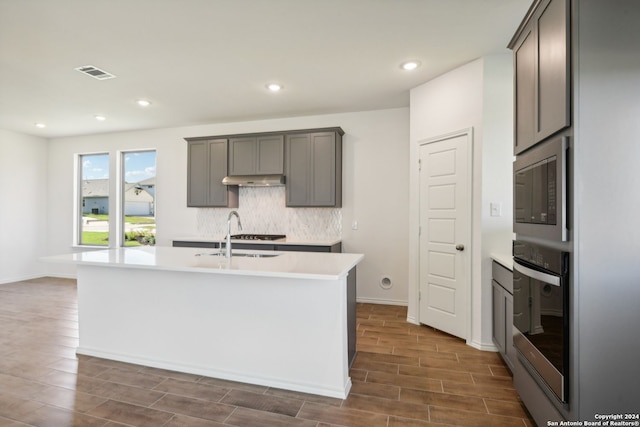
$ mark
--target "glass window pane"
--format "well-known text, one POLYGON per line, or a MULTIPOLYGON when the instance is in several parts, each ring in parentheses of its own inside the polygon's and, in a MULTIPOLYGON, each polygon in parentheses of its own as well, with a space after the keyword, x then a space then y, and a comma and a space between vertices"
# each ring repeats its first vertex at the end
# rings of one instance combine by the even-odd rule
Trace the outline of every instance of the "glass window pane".
POLYGON ((97 245, 108 246, 109 242, 109 155, 107 154, 80 155, 81 175, 81 201, 80 205, 81 213, 81 220, 79 226, 79 243, 82 245, 97 245))
POLYGON ((137 151, 123 153, 123 173, 124 179, 122 192, 123 196, 123 224, 124 236, 123 241, 125 246, 155 245, 156 235, 155 217, 156 211, 156 151, 137 151))

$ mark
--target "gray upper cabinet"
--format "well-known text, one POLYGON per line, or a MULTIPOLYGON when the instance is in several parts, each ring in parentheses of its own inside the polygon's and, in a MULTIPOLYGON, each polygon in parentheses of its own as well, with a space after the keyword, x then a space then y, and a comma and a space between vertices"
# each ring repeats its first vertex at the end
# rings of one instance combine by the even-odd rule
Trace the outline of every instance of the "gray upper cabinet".
POLYGON ((342 129, 332 131, 304 133, 286 135, 285 144, 286 203, 290 207, 340 207, 342 202, 342 129))
POLYGON ((515 130, 514 151, 516 154, 525 150, 535 144, 535 90, 536 86, 535 81, 535 54, 536 48, 534 32, 529 28, 514 52, 515 100, 515 130))
POLYGON ((515 86, 515 132, 514 153, 518 154, 559 131, 571 125, 570 100, 571 92, 570 69, 570 17, 568 0, 544 0, 524 26, 508 46, 514 50, 515 86))
POLYGON ((229 155, 228 159, 229 171, 229 175, 233 176, 244 175, 268 175, 275 174, 279 175, 284 173, 284 135, 269 135, 267 136, 249 136, 245 137, 231 138, 229 142, 229 155))
POLYGON ((543 10, 537 22, 538 38, 538 70, 537 74, 538 88, 537 93, 538 97, 536 141, 540 141, 550 136, 556 132, 570 125, 570 55, 569 0, 552 0, 543 10))
POLYGON ((216 139, 214 140, 188 140, 188 166, 187 207, 238 207, 238 187, 222 185, 222 180, 227 174, 227 139, 216 139))
POLYGON ((342 136, 345 132, 339 127, 286 131, 255 134, 242 134, 188 138, 188 206, 197 207, 238 207, 238 186, 227 186, 221 184, 224 176, 285 175, 286 207, 342 207, 342 136))

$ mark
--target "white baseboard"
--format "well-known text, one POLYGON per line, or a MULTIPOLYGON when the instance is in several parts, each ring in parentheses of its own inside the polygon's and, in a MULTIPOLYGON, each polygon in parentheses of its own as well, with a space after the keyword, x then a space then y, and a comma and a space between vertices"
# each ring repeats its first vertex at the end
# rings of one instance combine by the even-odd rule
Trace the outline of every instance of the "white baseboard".
POLYGON ((411 323, 415 325, 420 325, 420 324, 414 316, 408 316, 406 320, 407 320, 408 323, 411 323))
POLYGON ((357 297, 356 300, 359 303, 365 303, 385 305, 408 306, 408 302, 403 300, 393 300, 383 299, 369 298, 365 298, 357 297))
POLYGON ((352 386, 351 378, 347 377, 347 381, 342 390, 319 387, 313 384, 299 383, 268 377, 251 376, 241 373, 215 369, 208 367, 204 367, 153 359, 131 355, 108 352, 97 349, 82 347, 78 347, 76 353, 81 355, 92 356, 100 358, 173 371, 205 376, 215 378, 270 387, 343 399, 347 397, 352 386))
POLYGON ((482 343, 475 341, 467 341, 467 345, 482 351, 497 352, 500 350, 492 343, 482 343))
POLYGON ((0 279, 0 285, 10 283, 22 281, 35 279, 43 277, 46 277, 41 274, 28 274, 30 275, 13 276, 15 277, 4 278, 0 279))
MULTIPOLYGON (((466 341, 466 344, 481 351, 497 352, 500 350, 492 343, 483 343, 475 341, 466 341)), ((407 322, 412 323, 418 325, 423 325, 417 321, 414 317, 410 316, 407 318, 407 322)), ((427 326, 429 325, 424 325, 427 326)))
POLYGON ((50 277, 55 278, 70 279, 77 280, 77 276, 74 274, 47 274, 44 276, 41 277, 50 277))

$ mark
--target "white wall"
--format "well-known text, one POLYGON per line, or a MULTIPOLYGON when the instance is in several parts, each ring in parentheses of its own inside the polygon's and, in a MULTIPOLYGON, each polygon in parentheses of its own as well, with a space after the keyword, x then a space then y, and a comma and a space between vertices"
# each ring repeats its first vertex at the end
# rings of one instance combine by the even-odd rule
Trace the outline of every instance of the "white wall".
MULTIPOLYGON (((48 225, 49 255, 72 252, 73 217, 74 153, 107 152, 115 157, 118 150, 157 149, 157 236, 159 245, 170 245, 173 238, 198 235, 197 208, 186 208, 186 187, 187 145, 183 138, 202 136, 340 126, 345 132, 343 139, 343 189, 342 228, 343 251, 365 253, 365 259, 358 269, 358 300, 407 304, 407 270, 408 248, 407 240, 408 200, 408 151, 409 109, 402 108, 387 110, 184 127, 145 131, 116 133, 53 139, 49 146, 49 181, 50 219, 48 225), (383 275, 392 278, 393 286, 387 290, 378 285, 383 275), (358 230, 351 230, 353 220, 358 220, 358 230)), ((75 276, 75 268, 70 265, 47 265, 47 273, 52 275, 75 276)), ((116 171, 112 168, 110 176, 116 177, 116 171)))
POLYGON ((365 253, 365 258, 358 268, 358 301, 407 305, 408 265, 408 231, 406 226, 409 216, 409 171, 407 165, 409 161, 409 110, 405 108, 349 115, 349 120, 343 128, 346 133, 344 141, 343 207, 342 211, 343 225, 343 251, 348 252, 365 253), (379 285, 383 276, 391 279, 391 289, 385 289, 379 285), (351 225, 355 219, 359 228, 353 231, 351 225))
POLYGON ((411 90, 410 124, 410 189, 411 193, 410 212, 409 308, 408 317, 410 321, 419 321, 417 293, 419 276, 418 241, 418 212, 419 192, 417 163, 419 158, 418 142, 473 127, 473 192, 471 296, 470 330, 467 341, 470 345, 483 349, 493 349, 491 334, 491 266, 490 253, 510 254, 512 197, 511 193, 512 113, 513 99, 511 54, 488 56, 469 63, 411 90), (502 202, 502 217, 489 217, 489 202, 502 202))
POLYGON ((45 139, 20 134, 0 129, 0 284, 42 276, 44 269, 36 260, 45 253, 47 236, 45 226, 48 214, 46 201, 47 155, 47 143, 45 139))
MULTIPOLYGON (((483 122, 481 202, 480 208, 481 236, 480 272, 482 281, 481 294, 482 315, 473 317, 475 321, 481 321, 481 331, 475 330, 474 337, 479 332, 482 337, 481 343, 491 342, 492 289, 491 285, 492 273, 490 256, 494 253, 509 258, 512 252, 513 229, 513 178, 512 174, 513 150, 513 60, 512 54, 485 56, 483 75, 483 122), (491 216, 491 203, 499 203, 501 207, 501 216, 491 216)), ((473 328, 480 327, 474 322, 473 328)))

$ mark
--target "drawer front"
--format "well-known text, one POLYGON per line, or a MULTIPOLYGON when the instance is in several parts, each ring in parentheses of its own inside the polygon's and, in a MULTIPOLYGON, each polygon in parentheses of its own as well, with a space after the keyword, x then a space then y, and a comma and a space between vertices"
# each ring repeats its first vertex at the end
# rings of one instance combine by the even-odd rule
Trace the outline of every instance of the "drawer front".
POLYGON ((492 275, 493 279, 499 283, 505 290, 511 294, 513 294, 513 273, 509 270, 500 264, 494 261, 492 265, 492 275))

